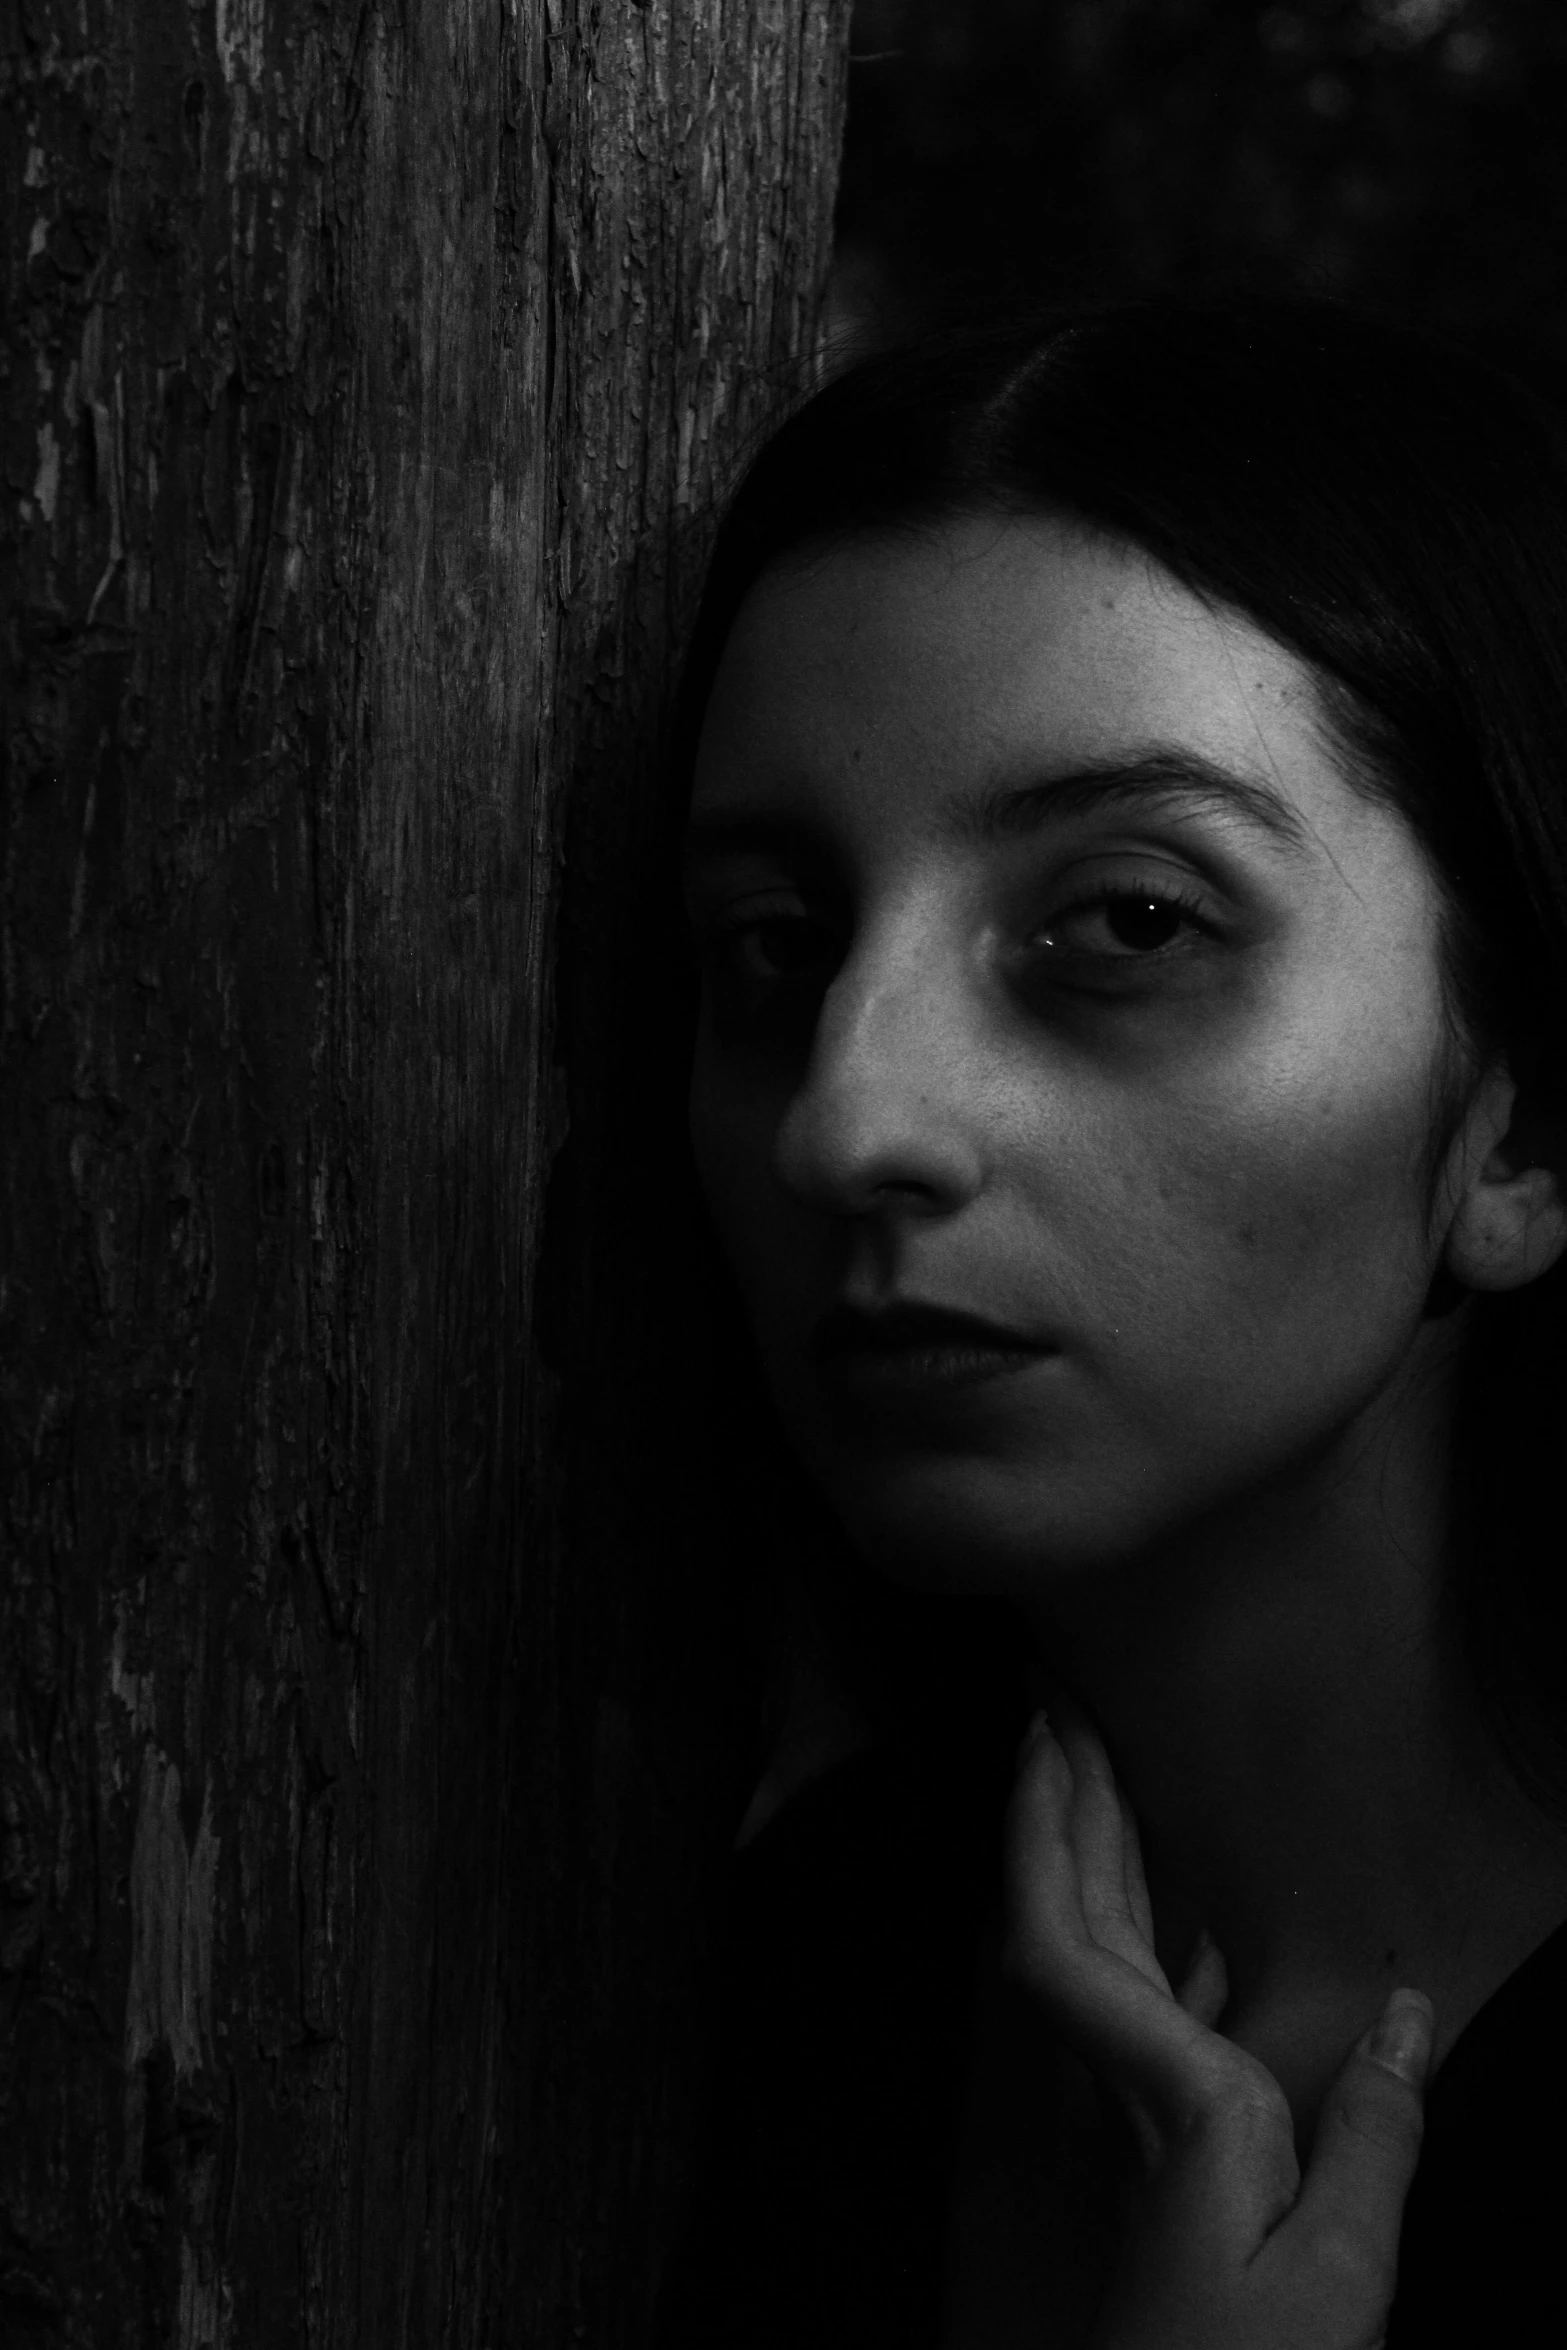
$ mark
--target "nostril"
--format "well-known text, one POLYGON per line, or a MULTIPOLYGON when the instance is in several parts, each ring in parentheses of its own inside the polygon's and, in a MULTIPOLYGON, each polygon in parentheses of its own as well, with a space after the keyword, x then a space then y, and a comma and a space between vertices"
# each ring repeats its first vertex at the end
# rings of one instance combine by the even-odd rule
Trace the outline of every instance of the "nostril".
POLYGON ((862 1086, 830 1094, 808 1091, 797 1098, 779 1132, 775 1157, 778 1178, 791 1196, 821 1212, 842 1216, 945 1213, 960 1205, 978 1189, 982 1173, 979 1153, 959 1116, 935 1109, 924 1094, 915 1102, 895 1099, 887 1089, 862 1086))
POLYGON ((919 1201, 934 1199, 937 1195, 935 1185, 907 1179, 889 1179, 876 1184, 874 1195, 878 1202, 885 1200, 890 1205, 900 1200, 919 1201))

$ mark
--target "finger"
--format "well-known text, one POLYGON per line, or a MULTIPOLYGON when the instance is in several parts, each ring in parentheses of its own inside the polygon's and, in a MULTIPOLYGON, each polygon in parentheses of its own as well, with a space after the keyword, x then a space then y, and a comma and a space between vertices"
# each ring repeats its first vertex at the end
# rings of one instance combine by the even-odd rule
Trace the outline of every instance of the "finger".
POLYGON ((1124 1907, 1124 1836, 1120 1796, 1103 1742, 1079 1705, 1064 1690, 1056 1693, 1051 1710, 1052 1727, 1071 1771, 1072 1793, 1069 1831, 1085 1889, 1096 1907, 1113 1897, 1118 1907, 1124 1907))
POLYGON ((1097 1942, 1137 1968, 1157 1989, 1168 1992, 1169 1985, 1155 1955, 1152 1923, 1135 1824, 1118 1787, 1103 1741, 1080 1707, 1064 1695, 1056 1700, 1056 1729, 1071 1770, 1073 1788, 1068 1831, 1077 1863, 1084 1915, 1097 1942))
POLYGON ((1080 1789, 1064 1747, 1043 1717, 1037 1717, 1024 1741, 1005 1828, 1009 1923, 1003 1961, 1009 1976, 1042 2001, 1071 2044, 1119 2093, 1139 2098, 1166 2129, 1225 2095, 1231 2073, 1248 2061, 1179 2009, 1155 1960, 1128 1920, 1123 1931, 1135 1954, 1129 1958, 1110 1946, 1085 1912, 1079 1855, 1091 1847, 1080 1817, 1072 1834, 1080 1789))
POLYGON ((1200 1934, 1176 1994, 1178 2003, 1187 2014, 1208 2028, 1216 2028, 1228 2000, 1227 1968, 1222 1954, 1204 1927, 1200 1934))
POLYGON ((1152 1950, 1154 1943, 1154 1928, 1138 1829, 1130 1806, 1122 1794, 1121 1801, 1123 1833, 1123 1871, 1127 1906, 1135 1924, 1152 1950))
POLYGON ((1416 1990, 1402 1989, 1393 1994, 1379 2019, 1352 2051, 1324 2105, 1298 2206, 1302 2222, 1335 2241, 1339 2254, 1391 2293, 1404 2205, 1417 2163, 1423 2127, 1423 2093, 1434 2039, 1432 2003, 1416 1990))
POLYGON ((1036 1749, 1053 1741, 1054 1734, 1048 1710, 1042 1705, 1034 1708, 1019 1746, 1016 1766, 1019 1772, 1024 1768, 1036 1749))
POLYGON ((1010 1971, 1048 2000, 1076 2010, 1096 1961, 1107 1956, 1104 1938, 1088 1915, 1082 1876, 1083 1837, 1077 1816, 1079 1791, 1066 1751, 1043 1716, 1038 1716, 1025 1739, 1006 1821, 1006 1874, 1010 1921, 1008 1960, 1010 1971))
POLYGON ((1072 1788, 1068 1830, 1082 1885, 1085 1909, 1091 1920, 1130 1926, 1134 1921, 1127 1901, 1123 1804, 1103 1742, 1081 1708, 1066 1693, 1058 1693, 1051 1711, 1054 1730, 1070 1769, 1072 1788))
POLYGON ((1182 2107, 1171 2111, 1150 2102, 1160 2157, 1150 2183, 1172 2238, 1206 2261, 1248 2261, 1292 2212, 1300 2186, 1291 2111, 1279 2084, 1260 2063, 1210 2033, 1201 2035, 1211 2049, 1224 2052, 1182 2107))
POLYGON ((1028 1950, 1065 1943, 1074 1945, 1087 1939, 1076 1857, 1068 1831, 1073 1789, 1071 1769, 1044 1713, 1036 1714, 1024 1739, 1005 1825, 1006 1877, 1014 1927, 1028 1950))

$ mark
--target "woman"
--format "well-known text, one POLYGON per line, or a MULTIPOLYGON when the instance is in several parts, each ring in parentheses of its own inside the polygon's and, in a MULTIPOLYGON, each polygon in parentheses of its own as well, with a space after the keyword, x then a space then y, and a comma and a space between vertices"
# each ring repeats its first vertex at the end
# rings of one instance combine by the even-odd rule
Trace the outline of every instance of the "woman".
POLYGON ((1567 2172, 1535 2135, 1561 2059, 1567 1904, 1560 1566, 1551 1492, 1561 1431, 1567 881, 1567 455, 1558 423, 1527 393, 1419 337, 1319 308, 1118 311, 873 361, 811 402, 759 461, 722 534, 691 663, 689 903, 704 975, 691 1118, 698 1171, 786 1445, 852 1551, 896 1585, 1000 1606, 1047 1706, 1025 1740, 1006 1817, 1006 1915, 983 1931, 987 1845, 967 1795, 937 1818, 961 1739, 859 1854, 832 1853, 833 1754, 867 1741, 848 1687, 803 1703, 748 1827, 752 1869, 786 1852, 774 1909, 753 1894, 741 1979, 839 1882, 880 1886, 812 1991, 778 1979, 727 2061, 755 2087, 770 2039, 804 2054, 842 1999, 895 2017, 898 2050, 873 2078, 847 2043, 803 2103, 775 2076, 760 2120, 738 2109, 665 2331, 669 2341, 1151 2345, 1348 2346, 1529 2335, 1558 2296, 1550 2224, 1567 2172), (1398 2253, 1428 2074, 1431 2127, 1398 2253))

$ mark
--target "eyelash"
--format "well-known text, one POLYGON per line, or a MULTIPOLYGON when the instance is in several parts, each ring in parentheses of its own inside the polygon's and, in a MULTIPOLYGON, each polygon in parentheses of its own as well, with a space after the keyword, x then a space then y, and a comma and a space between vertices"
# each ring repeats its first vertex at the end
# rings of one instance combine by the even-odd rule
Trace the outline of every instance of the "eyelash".
POLYGON ((803 1037, 814 1024, 817 1006, 839 958, 829 926, 802 908, 796 899, 780 903, 749 904, 697 929, 693 941, 697 965, 703 972, 720 1033, 782 1043, 786 1037, 803 1037), (763 940, 771 929, 801 950, 796 966, 761 970, 746 968, 746 947, 752 943, 766 956, 763 940))
MULTIPOLYGON (((1166 870, 1152 876, 1084 880, 1028 933, 1015 969, 1026 991, 1039 986, 1069 994, 1108 995, 1135 990, 1140 977, 1168 967, 1219 932, 1198 885, 1166 870), (1147 947, 1081 945, 1051 940, 1050 931, 1096 909, 1142 905, 1178 916, 1176 935, 1147 947)), ((694 939, 697 957, 716 989, 715 1005, 724 1027, 783 1033, 814 1022, 815 1007, 843 952, 832 925, 790 896, 768 903, 754 901, 717 919, 694 939), (801 957, 793 968, 746 969, 742 960, 747 941, 759 942, 770 928, 797 945, 801 957)))
POLYGON ((790 898, 780 902, 749 903, 741 909, 730 911, 695 933, 694 949, 700 958, 733 951, 742 941, 773 927, 783 926, 825 936, 827 925, 797 900, 790 898))
POLYGON ((1088 947, 1053 946, 1050 933, 1074 915, 1118 906, 1155 908, 1176 914, 1190 930, 1212 938, 1215 929, 1201 895, 1192 887, 1165 873, 1153 881, 1134 874, 1129 880, 1087 883, 1069 897, 1031 934, 1030 947, 1036 953, 1082 964, 1131 965, 1153 963, 1181 949, 1177 939, 1141 949, 1123 945, 1122 952, 1088 947))

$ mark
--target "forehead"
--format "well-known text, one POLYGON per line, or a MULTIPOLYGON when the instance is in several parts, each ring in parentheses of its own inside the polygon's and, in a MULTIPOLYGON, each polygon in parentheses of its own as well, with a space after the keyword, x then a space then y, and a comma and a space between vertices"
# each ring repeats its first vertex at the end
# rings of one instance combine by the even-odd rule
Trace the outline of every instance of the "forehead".
POLYGON ((1304 664, 1240 615, 1202 600, 1140 550, 1055 519, 974 516, 910 533, 864 536, 780 565, 753 588, 739 614, 714 685, 697 762, 695 809, 738 811, 781 790, 826 817, 846 792, 879 820, 915 821, 925 800, 977 783, 1027 782, 1045 772, 1169 744, 1284 789, 1310 824, 1327 811, 1314 803, 1345 792, 1328 749, 1312 678, 1304 664))

